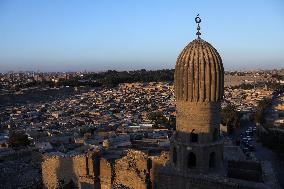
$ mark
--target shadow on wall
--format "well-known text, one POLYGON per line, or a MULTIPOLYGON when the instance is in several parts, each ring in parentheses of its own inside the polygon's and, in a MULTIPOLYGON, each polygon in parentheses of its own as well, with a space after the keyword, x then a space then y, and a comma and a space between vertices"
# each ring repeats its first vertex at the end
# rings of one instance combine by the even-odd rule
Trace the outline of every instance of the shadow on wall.
POLYGON ((78 182, 78 178, 75 172, 74 167, 74 160, 75 159, 67 157, 69 158, 59 158, 59 165, 56 171, 57 179, 58 179, 59 189, 76 189, 79 187, 77 187, 79 183, 78 182))
POLYGON ((263 182, 262 173, 262 168, 260 163, 259 162, 247 161, 228 161, 228 177, 233 178, 258 182, 263 182))

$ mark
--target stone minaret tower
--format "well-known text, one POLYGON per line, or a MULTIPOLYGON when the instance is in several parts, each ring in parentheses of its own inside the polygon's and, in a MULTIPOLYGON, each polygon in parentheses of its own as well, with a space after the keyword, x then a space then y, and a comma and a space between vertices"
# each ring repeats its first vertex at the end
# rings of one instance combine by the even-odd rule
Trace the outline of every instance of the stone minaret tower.
POLYGON ((201 20, 198 16, 194 19, 198 25, 196 33, 198 37, 187 45, 180 54, 176 62, 174 83, 175 87, 176 106, 177 112, 176 127, 176 131, 171 140, 171 162, 177 171, 184 174, 191 172, 203 173, 219 171, 223 164, 223 142, 220 137, 220 102, 223 97, 224 87, 224 72, 222 60, 216 49, 212 45, 200 38, 200 25, 201 20))

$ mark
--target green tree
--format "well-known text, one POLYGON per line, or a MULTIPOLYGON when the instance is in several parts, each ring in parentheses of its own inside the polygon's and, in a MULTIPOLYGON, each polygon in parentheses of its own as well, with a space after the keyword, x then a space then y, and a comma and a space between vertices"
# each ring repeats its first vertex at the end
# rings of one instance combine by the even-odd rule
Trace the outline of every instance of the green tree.
POLYGON ((231 104, 230 104, 225 107, 221 109, 221 123, 226 126, 228 127, 228 132, 231 132, 236 125, 238 121, 239 123, 240 115, 238 111, 237 111, 235 106, 231 104))
POLYGON ((267 109, 271 107, 272 103, 271 101, 273 101, 269 98, 266 98, 262 99, 262 100, 258 102, 258 110, 262 112, 266 111, 267 109))
POLYGON ((264 124, 265 122, 265 117, 266 113, 265 113, 267 110, 268 109, 272 106, 272 100, 269 98, 266 98, 262 99, 262 100, 258 102, 257 111, 258 112, 256 112, 252 115, 252 119, 255 123, 264 124))
POLYGON ((154 127, 158 128, 162 126, 164 126, 169 129, 170 129, 171 125, 170 127, 170 123, 168 119, 164 116, 162 112, 150 112, 152 113, 148 113, 147 116, 148 119, 151 120, 151 121, 154 125, 154 127))
POLYGON ((257 111, 259 112, 255 112, 252 116, 254 117, 252 117, 254 122, 256 122, 254 123, 264 124, 265 120, 264 117, 264 113, 260 111, 257 111))
POLYGON ((30 142, 28 138, 28 136, 25 132, 19 131, 13 131, 15 132, 11 132, 9 136, 9 142, 8 140, 9 146, 15 147, 26 146, 27 146, 31 143, 30 142))

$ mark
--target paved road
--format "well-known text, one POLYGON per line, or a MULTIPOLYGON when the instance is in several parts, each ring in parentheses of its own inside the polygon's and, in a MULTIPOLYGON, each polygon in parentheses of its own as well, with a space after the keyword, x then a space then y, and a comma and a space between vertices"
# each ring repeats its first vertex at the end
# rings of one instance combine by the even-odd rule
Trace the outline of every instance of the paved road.
POLYGON ((282 188, 284 188, 284 170, 283 163, 281 167, 281 165, 280 161, 278 157, 274 152, 267 148, 261 145, 263 144, 259 143, 256 142, 255 144, 256 146, 255 154, 257 158, 258 159, 262 161, 270 161, 277 177, 278 181, 282 188))
MULTIPOLYGON (((284 170, 283 163, 281 167, 281 165, 280 161, 277 155, 271 150, 263 146, 262 145, 260 142, 257 142, 257 137, 254 133, 254 135, 252 143, 255 147, 255 149, 254 153, 257 159, 261 161, 270 161, 274 170, 278 180, 282 188, 284 188, 284 170)), ((238 129, 235 135, 238 135, 246 130, 247 128, 255 126, 254 123, 248 121, 244 122, 246 121, 242 122, 242 127, 238 129)), ((238 136, 235 136, 231 138, 235 138, 238 136)))

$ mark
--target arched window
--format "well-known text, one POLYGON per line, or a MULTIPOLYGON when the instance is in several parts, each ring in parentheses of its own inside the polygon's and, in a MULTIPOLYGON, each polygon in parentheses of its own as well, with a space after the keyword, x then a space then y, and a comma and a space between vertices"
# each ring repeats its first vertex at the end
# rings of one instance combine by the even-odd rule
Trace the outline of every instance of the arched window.
POLYGON ((209 168, 214 168, 215 166, 215 155, 216 157, 215 152, 211 152, 209 158, 209 168))
POLYGON ((172 159, 173 157, 173 163, 176 164, 177 160, 177 152, 175 146, 173 149, 172 159))
POLYGON ((191 151, 188 155, 188 168, 192 168, 196 167, 196 157, 194 153, 192 152, 191 151))
POLYGON ((215 128, 213 134, 213 141, 217 141, 219 137, 218 130, 219 129, 215 128))
POLYGON ((190 134, 190 141, 193 142, 198 142, 198 134, 194 133, 194 128, 190 134))

